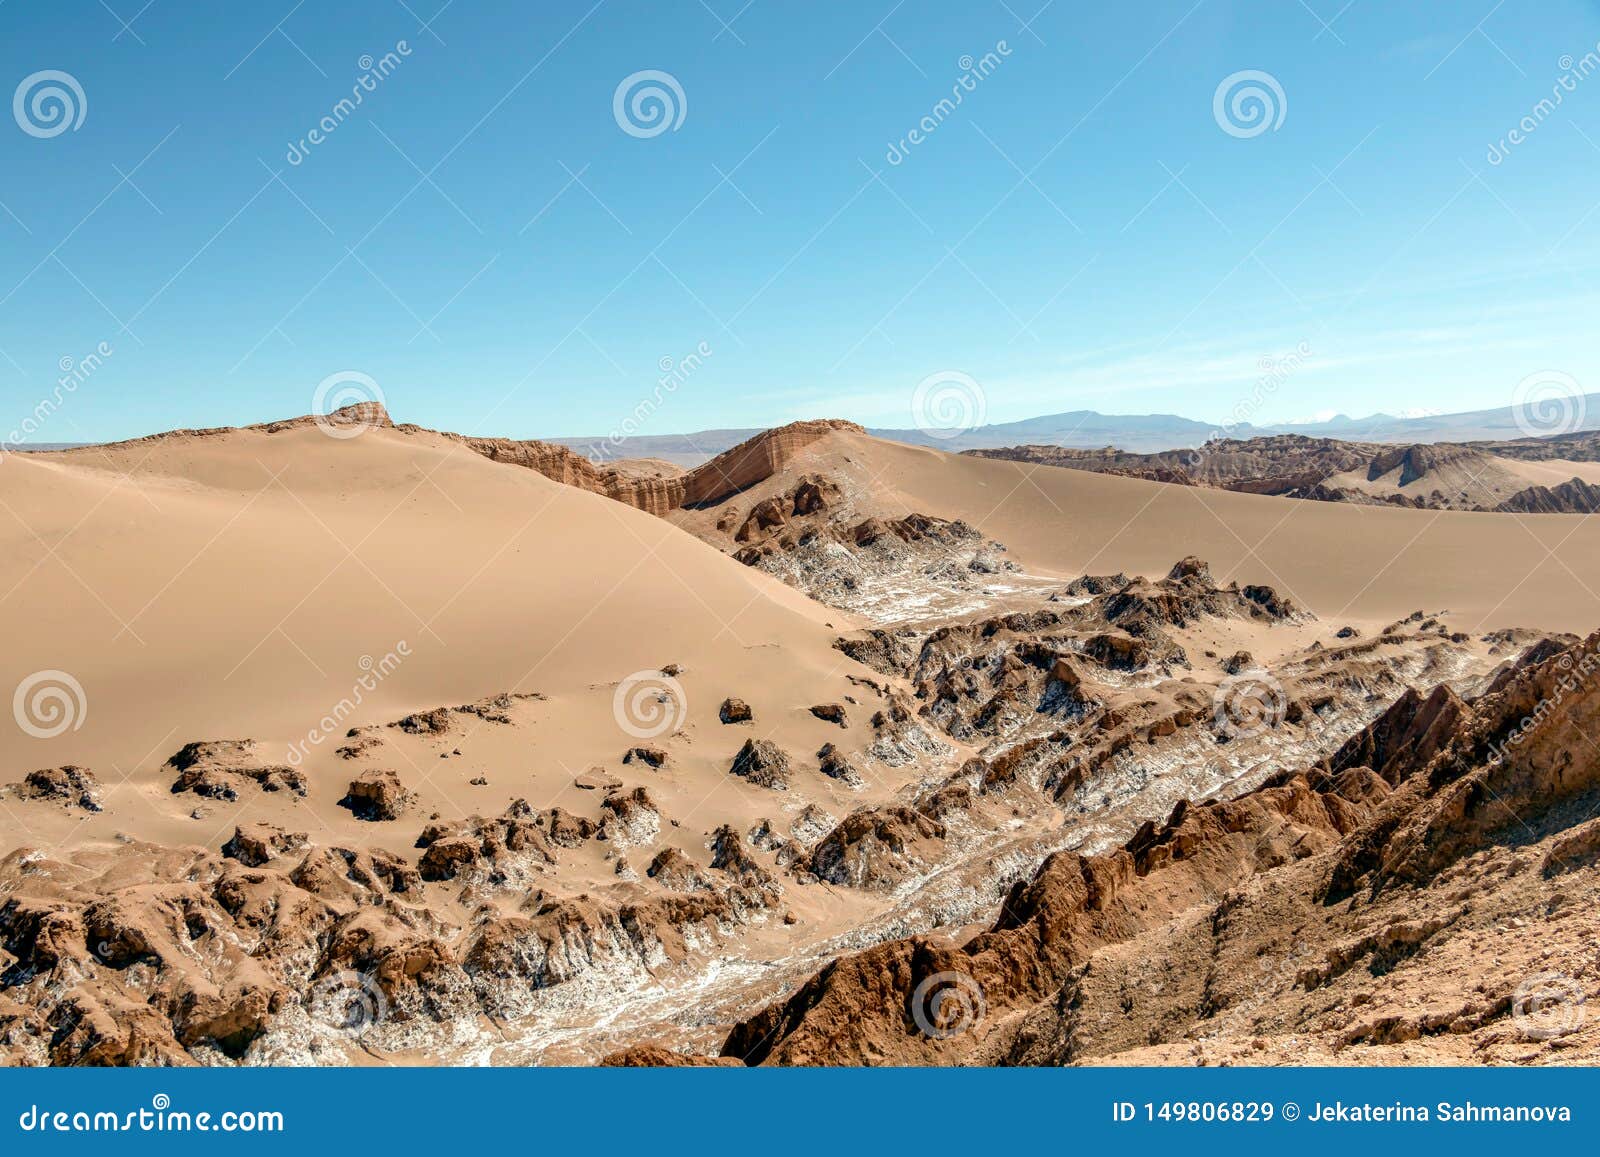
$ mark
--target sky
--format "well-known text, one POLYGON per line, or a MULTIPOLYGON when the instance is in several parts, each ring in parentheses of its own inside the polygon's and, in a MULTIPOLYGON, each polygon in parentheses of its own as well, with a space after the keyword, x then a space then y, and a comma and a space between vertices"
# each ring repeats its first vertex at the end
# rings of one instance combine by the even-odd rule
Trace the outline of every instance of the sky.
POLYGON ((1530 374, 1600 390, 1594 262, 1600 243, 1600 7, 1593 2, 1184 0, 1096 6, 1057 0, 584 0, 534 3, 416 0, 221 5, 163 0, 0 0, 0 96, 13 93, 12 117, 0 117, 0 425, 40 442, 94 440, 303 415, 329 397, 380 396, 397 420, 471 433, 529 437, 753 427, 824 415, 897 428, 918 424, 929 382, 958 381, 988 422, 1083 409, 1273 423, 1343 413, 1451 411, 1507 405, 1530 374))

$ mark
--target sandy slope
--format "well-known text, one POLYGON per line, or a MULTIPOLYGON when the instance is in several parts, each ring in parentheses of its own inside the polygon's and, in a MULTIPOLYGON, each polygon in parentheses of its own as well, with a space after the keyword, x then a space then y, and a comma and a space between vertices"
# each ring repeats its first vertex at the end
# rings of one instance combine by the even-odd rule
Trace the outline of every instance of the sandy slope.
MULTIPOLYGON (((845 484, 862 510, 901 515, 911 511, 963 519, 1010 548, 1010 556, 1030 570, 1069 576, 1091 571, 1162 574, 1176 557, 1192 553, 1209 560, 1219 578, 1273 584, 1323 618, 1388 622, 1419 608, 1455 611, 1462 630, 1479 630, 1514 625, 1585 632, 1600 620, 1600 523, 1581 515, 1532 516, 1407 510, 1308 502, 1174 486, 1060 468, 952 455, 849 433, 837 433, 803 451, 782 474, 739 498, 747 506, 808 472, 828 473, 845 484)), ((673 517, 691 528, 708 513, 689 511, 673 517)))
MULTIPOLYGON (((828 954, 884 937, 973 922, 1047 849, 1069 839, 1122 840, 1133 821, 1167 814, 1179 795, 1206 795, 1267 768, 1237 743, 1213 769, 1212 692, 1224 657, 1240 650, 1321 670, 1339 622, 1395 620, 1418 606, 1456 611, 1447 621, 1361 643, 1344 690, 1481 676, 1491 641, 1448 634, 1509 623, 1578 629, 1600 619, 1586 581, 1600 541, 1589 520, 1374 509, 1251 497, 927 451, 840 430, 798 447, 770 476, 708 507, 659 518, 423 430, 382 428, 340 439, 307 425, 167 436, 93 450, 11 457, 0 470, 0 597, 8 611, 0 694, 44 670, 68 671, 86 694, 81 727, 47 740, 0 727, 0 783, 34 768, 87 764, 109 789, 103 813, 0 796, 0 849, 35 848, 0 880, 71 908, 106 890, 132 936, 158 927, 142 895, 186 856, 119 839, 204 850, 196 878, 243 869, 217 852, 236 824, 259 819, 311 835, 310 857, 337 847, 384 848, 419 862, 417 835, 433 820, 499 815, 514 798, 600 820, 609 800, 573 781, 597 766, 626 792, 643 785, 660 806, 658 831, 625 846, 615 833, 582 839, 547 864, 505 859, 506 878, 447 876, 383 901, 383 947, 404 957, 418 912, 445 921, 451 944, 429 953, 450 977, 481 943, 528 946, 576 908, 593 923, 607 904, 658 915, 651 926, 687 936, 684 904, 730 902, 738 868, 706 867, 713 827, 727 823, 772 883, 755 909, 700 922, 672 1014, 703 1048, 718 1026, 828 954), (1032 788, 951 804, 948 838, 895 804, 962 785, 964 750, 941 743, 898 749, 892 689, 850 681, 873 673, 832 646, 853 619, 809 600, 691 535, 811 474, 827 473, 858 515, 959 517, 1009 546, 1011 556, 1040 578, 1119 570, 1163 575, 1182 554, 1208 557, 1218 578, 1270 583, 1322 617, 1315 623, 1217 615, 1182 634, 1184 671, 1106 672, 1095 695, 1120 710, 1099 718, 1110 770, 1082 798, 1034 799, 1032 788), (172 793, 167 757, 189 740, 254 737, 262 760, 276 763, 385 656, 408 652, 338 730, 508 691, 540 694, 508 705, 509 725, 455 713, 439 735, 379 729, 376 754, 343 759, 326 742, 306 761, 307 796, 248 788, 228 803, 172 793), (764 819, 799 841, 798 822, 825 829, 865 804, 886 834, 841 840, 840 863, 882 874, 897 891, 783 874, 775 851, 747 835, 764 819), (621 758, 634 742, 614 717, 613 691, 626 676, 675 663, 690 704, 681 728, 656 740, 670 757, 657 769, 621 758), (347 781, 367 767, 392 769, 417 797, 401 817, 364 824, 336 804, 347 781), (792 791, 733 780, 728 766, 745 738, 769 738, 795 762, 792 791), (672 850, 712 881, 680 886, 642 869, 672 850), (820 770, 824 742, 863 767, 853 786, 820 770), (719 723, 716 704, 729 695, 751 703, 755 725, 719 723), (807 705, 849 703, 849 727, 823 722, 807 705), (1109 746, 1142 729, 1129 772, 1109 746), (1184 695, 1186 723, 1158 728, 1184 695), (1080 830, 1062 827, 1063 804, 1078 809, 1080 830), (896 824, 913 834, 902 863, 896 824)), ((588 1031, 599 1013, 624 1017, 617 1034, 664 1015, 653 958, 619 962, 599 953, 583 983, 549 989, 514 968, 489 996, 547 999, 496 1059, 521 1061, 588 1031)), ((380 963, 332 951, 307 924, 305 950, 283 951, 274 982, 295 993, 313 973, 380 970, 380 963)), ((117 1035, 125 961, 83 961, 106 1016, 88 1021, 97 1045, 117 1035)), ((1028 709, 971 735, 998 755, 1060 722, 1028 709)), ((960 673, 1023 679, 1015 703, 1043 702, 1044 671, 983 660, 976 637, 960 673)), ((1346 694, 1329 720, 1284 732, 1308 746, 1377 709, 1346 694)), ((326 896, 283 875, 296 852, 262 877, 278 897, 326 896)), ((158 953, 160 985, 187 977, 188 948, 158 953)), ((341 929, 365 924, 372 899, 334 900, 341 929)), ((390 969, 391 999, 409 999, 412 970, 390 969)), ((11 1017, 12 1029, 41 1046, 55 1033, 11 1017)), ((1045 604, 1049 582, 1027 593, 1033 607, 1068 611, 1072 602, 1045 604)), ((239 979, 221 959, 207 975, 220 986, 239 979)), ((53 1009, 43 976, 27 997, 53 1009)), ((192 898, 193 878, 162 892, 192 898)), ((491 1001, 451 1021, 465 1029, 491 1001)), ((216 929, 235 921, 207 907, 216 929)))
POLYGON ((1401 484, 1401 467, 1370 481, 1365 470, 1359 470, 1330 475, 1323 484, 1330 489, 1351 489, 1385 497, 1396 496, 1417 497, 1437 491, 1450 495, 1461 495, 1465 504, 1490 508, 1531 486, 1556 487, 1575 478, 1593 484, 1600 480, 1600 463, 1557 459, 1526 460, 1486 453, 1480 459, 1437 466, 1422 478, 1401 484))
MULTIPOLYGON (((90 764, 107 779, 155 765, 191 739, 250 736, 272 745, 306 733, 330 707, 351 692, 365 656, 378 661, 404 640, 412 653, 369 697, 355 723, 384 722, 408 711, 513 690, 592 698, 582 717, 606 728, 590 745, 619 752, 629 739, 609 722, 611 689, 631 672, 677 662, 692 706, 711 713, 726 694, 740 694, 760 708, 772 688, 818 683, 816 702, 833 694, 842 664, 825 621, 846 621, 644 513, 497 463, 433 435, 377 430, 343 441, 311 427, 270 434, 253 431, 147 440, 99 451, 13 456, 0 474, 0 584, 8 625, 0 682, 8 694, 30 672, 60 668, 82 683, 89 707, 81 728, 47 741, 0 728, 0 763, 9 773, 68 762, 90 764)), ((583 747, 570 725, 550 740, 555 750, 583 747)))
MULTIPOLYGON (((381 657, 405 639, 414 654, 378 691, 366 722, 494 692, 611 685, 635 670, 675 662, 696 673, 719 672, 714 696, 839 668, 829 643, 846 620, 648 515, 479 456, 432 434, 379 430, 341 440, 307 428, 148 440, 102 450, 12 456, 0 478, 0 590, 11 612, 0 686, 47 667, 73 672, 91 701, 84 727, 49 742, 48 759, 132 768, 191 738, 233 735, 282 740, 300 734, 352 687, 362 656, 381 657)), ((1581 516, 1474 515, 1291 502, 960 456, 839 432, 801 453, 784 472, 737 499, 746 503, 810 470, 846 479, 863 509, 960 517, 1003 542, 1027 569, 1069 576, 1089 570, 1161 573, 1184 553, 1208 558, 1218 576, 1273 583, 1323 617, 1388 620, 1420 607, 1457 611, 1465 627, 1516 625, 1583 630, 1600 620, 1600 526, 1581 516)), ((7 728, 0 751, 11 768, 43 759, 42 744, 7 728)), ((711 513, 677 512, 684 525, 711 513)))

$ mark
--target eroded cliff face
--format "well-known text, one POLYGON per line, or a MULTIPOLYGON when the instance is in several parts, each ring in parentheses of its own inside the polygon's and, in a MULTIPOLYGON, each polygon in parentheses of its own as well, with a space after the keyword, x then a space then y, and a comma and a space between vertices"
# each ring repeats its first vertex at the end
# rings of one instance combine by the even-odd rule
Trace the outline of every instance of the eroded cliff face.
POLYGON ((473 450, 493 460, 535 470, 556 481, 603 495, 661 517, 675 509, 713 503, 761 482, 785 468, 798 452, 834 431, 866 432, 857 424, 840 420, 801 421, 763 432, 690 471, 642 477, 639 471, 615 467, 600 467, 566 447, 538 441, 451 435, 473 450))
POLYGON ((713 503, 765 480, 783 469, 799 451, 832 433, 841 431, 864 434, 865 430, 856 423, 835 419, 796 422, 767 431, 736 446, 688 473, 682 505, 691 507, 713 503))
POLYGON ((1283 434, 1247 439, 1217 439, 1199 447, 1138 454, 1110 447, 1093 451, 1040 444, 967 451, 968 455, 1107 473, 1169 483, 1319 501, 1513 513, 1592 513, 1600 509, 1600 489, 1578 477, 1548 485, 1531 483, 1513 468, 1515 460, 1546 461, 1570 457, 1571 461, 1594 461, 1597 439, 1593 433, 1558 440, 1533 438, 1500 442, 1392 445, 1283 434))
POLYGON ((471 449, 493 460, 534 470, 560 483, 599 494, 660 517, 682 505, 686 487, 685 476, 642 477, 611 468, 598 468, 585 457, 559 445, 532 440, 462 437, 462 441, 471 449))

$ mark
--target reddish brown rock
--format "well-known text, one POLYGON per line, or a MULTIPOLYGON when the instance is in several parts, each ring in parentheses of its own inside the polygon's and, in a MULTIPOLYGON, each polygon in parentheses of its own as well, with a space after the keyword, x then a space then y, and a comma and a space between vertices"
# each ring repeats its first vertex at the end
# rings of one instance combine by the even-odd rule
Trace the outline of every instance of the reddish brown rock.
POLYGON ((339 802, 339 806, 347 808, 356 819, 373 822, 397 820, 405 811, 411 796, 403 787, 395 771, 374 769, 363 773, 349 783, 346 794, 339 802))
POLYGON ((307 842, 307 834, 302 832, 290 833, 275 825, 264 823, 250 823, 237 826, 232 837, 221 848, 222 855, 250 867, 260 867, 286 854, 303 848, 307 842))
POLYGON ((7 786, 5 791, 16 799, 55 802, 87 812, 97 813, 103 810, 103 793, 99 781, 88 769, 74 765, 66 765, 60 767, 36 770, 27 774, 22 781, 7 786))

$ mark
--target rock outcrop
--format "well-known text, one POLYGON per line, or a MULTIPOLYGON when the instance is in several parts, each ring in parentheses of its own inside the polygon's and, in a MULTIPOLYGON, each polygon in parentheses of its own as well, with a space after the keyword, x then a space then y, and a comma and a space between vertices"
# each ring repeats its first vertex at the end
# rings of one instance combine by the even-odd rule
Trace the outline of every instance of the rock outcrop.
POLYGON ((98 779, 88 769, 74 765, 66 765, 61 767, 41 769, 30 772, 21 781, 8 785, 0 791, 16 799, 57 803, 73 809, 96 814, 104 809, 103 789, 98 779))
POLYGON ((308 792, 305 774, 291 766, 263 763, 258 760, 254 740, 198 741, 189 743, 168 759, 167 766, 178 773, 170 788, 173 794, 189 792, 204 798, 231 802, 238 799, 241 791, 253 786, 265 792, 287 791, 302 798, 308 792))
POLYGON ((792 771, 788 756, 771 741, 764 739, 752 739, 746 741, 735 757, 730 768, 730 773, 754 785, 780 791, 788 789, 792 771))
POLYGON ((562 484, 597 493, 661 517, 677 508, 708 505, 767 479, 784 468, 796 454, 822 437, 839 430, 865 433, 859 425, 841 420, 801 421, 762 432, 688 472, 663 472, 650 476, 622 467, 601 467, 564 446, 538 441, 444 435, 493 460, 534 470, 562 484))
POLYGON ((1242 440, 1221 438, 1196 448, 1145 453, 1035 445, 965 451, 968 455, 1089 470, 1171 483, 1322 501, 1516 513, 1594 513, 1600 510, 1600 487, 1576 477, 1556 485, 1532 485, 1507 462, 1514 460, 1547 461, 1561 458, 1589 462, 1600 458, 1600 435, 1590 431, 1556 437, 1491 442, 1391 445, 1282 434, 1242 440))
MULTIPOLYGON (((1469 702, 1444 687, 1425 697, 1410 691, 1319 766, 1280 773, 1234 800, 1179 804, 1163 824, 1147 823, 1120 848, 1098 855, 1058 852, 1009 893, 990 929, 958 945, 925 936, 887 942, 835 960, 792 994, 735 1026, 720 1052, 752 1064, 1053 1064, 1135 1058, 1147 1063, 1186 1063, 1212 1054, 1229 1063, 1363 1063, 1362 1050, 1428 1044, 1408 1057, 1529 1058, 1582 1041, 1593 1051, 1596 1033, 1571 1017, 1549 1030, 1528 1020, 1516 988, 1530 974, 1549 988, 1556 960, 1582 979, 1557 978, 1574 994, 1593 984, 1598 967, 1569 946, 1593 914, 1558 898, 1577 887, 1586 899, 1600 890, 1588 803, 1600 794, 1600 767, 1584 734, 1600 721, 1600 636, 1507 667, 1488 690, 1469 702), (1503 936, 1505 920, 1560 923, 1560 935, 1503 936), (1500 966, 1482 971, 1462 964, 1491 950, 1500 966)), ((880 831, 880 821, 863 815, 847 828, 880 831)))
POLYGON ((349 783, 346 794, 339 802, 339 806, 347 808, 357 819, 376 822, 397 820, 403 813, 412 797, 402 785, 396 772, 386 769, 365 771, 349 783))

